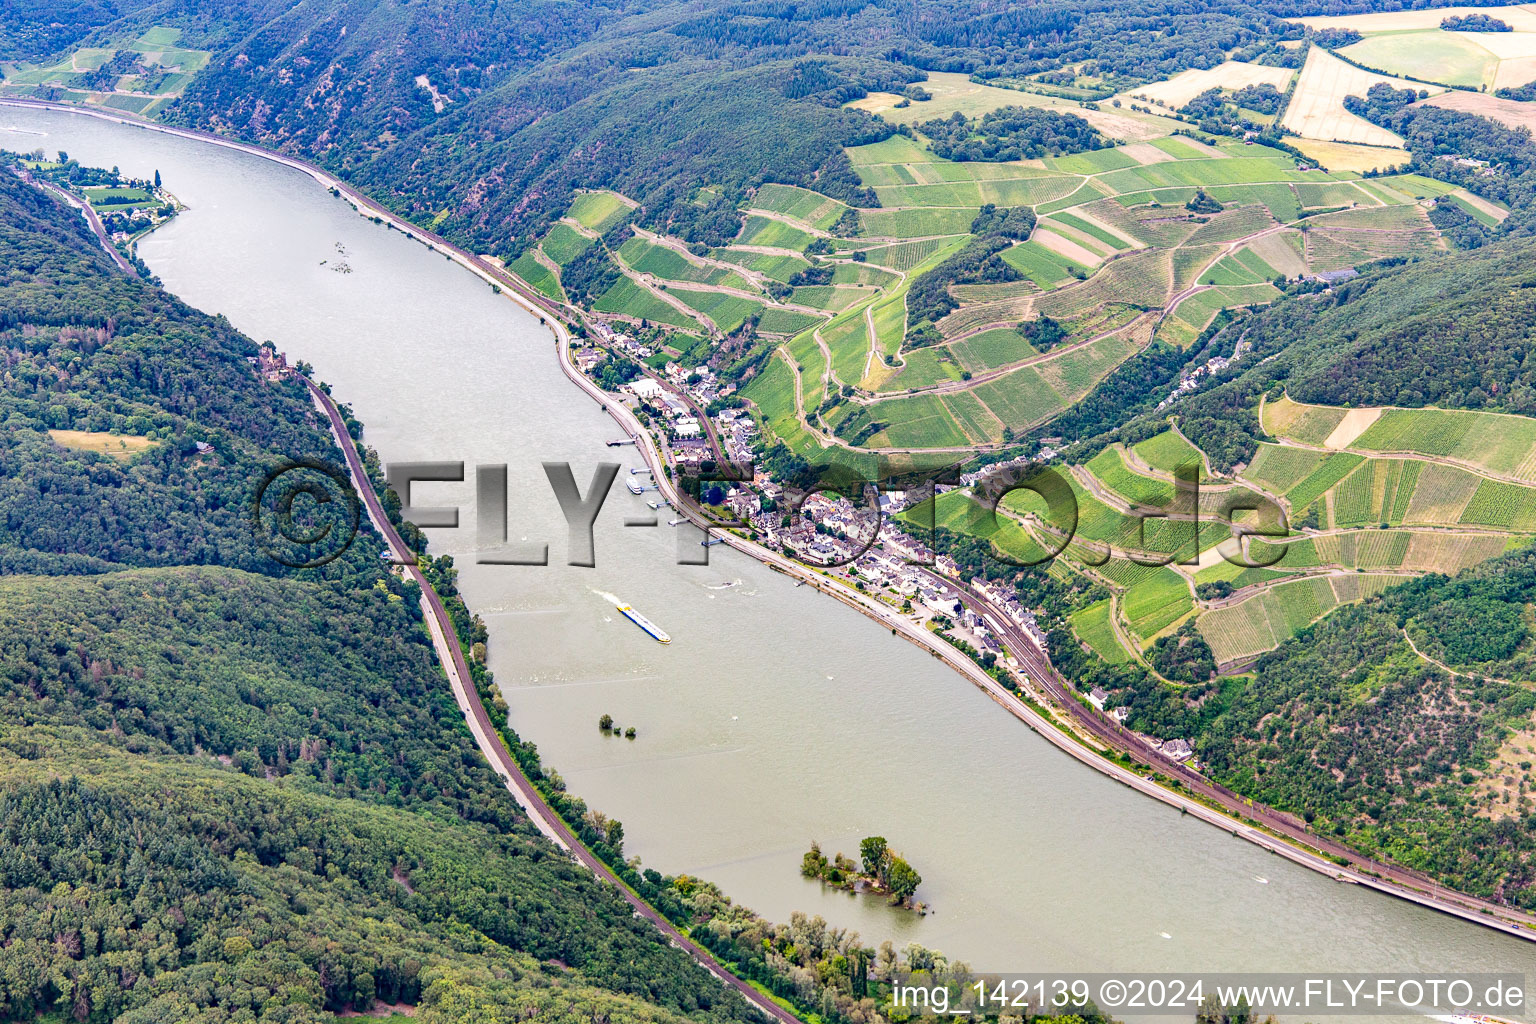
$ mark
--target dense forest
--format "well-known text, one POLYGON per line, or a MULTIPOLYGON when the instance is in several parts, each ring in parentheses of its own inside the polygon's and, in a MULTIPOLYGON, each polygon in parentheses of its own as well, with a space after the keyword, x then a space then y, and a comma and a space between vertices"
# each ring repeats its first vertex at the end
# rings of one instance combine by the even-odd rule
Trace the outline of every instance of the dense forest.
POLYGON ((1449 31, 1480 32, 1511 32, 1511 28, 1506 22, 1482 13, 1475 13, 1468 15, 1453 15, 1442 19, 1440 26, 1442 30, 1449 31))
POLYGON ((1455 237, 1467 248, 1501 236, 1536 234, 1536 141, 1527 128, 1512 128, 1493 120, 1462 111, 1415 102, 1424 97, 1411 89, 1395 89, 1383 82, 1372 86, 1365 97, 1346 97, 1345 108, 1404 137, 1410 151, 1414 169, 1462 185, 1474 193, 1502 203, 1511 211, 1508 217, 1494 229, 1480 226, 1446 203, 1437 204, 1430 217, 1438 224, 1453 224, 1455 237))
POLYGON ((944 158, 957 161, 1007 162, 1068 154, 1106 147, 1114 143, 1099 134, 1079 115, 1022 106, 1007 106, 988 112, 979 119, 968 119, 958 111, 946 119, 934 119, 920 124, 917 129, 930 139, 933 152, 944 158))
POLYGON ((1428 872, 1466 891, 1536 908, 1536 821, 1526 787, 1493 798, 1486 787, 1501 774, 1492 763, 1502 744, 1529 725, 1536 699, 1527 687, 1500 678, 1529 679, 1530 660, 1525 610, 1536 595, 1536 552, 1528 548, 1472 569, 1453 579, 1431 575, 1393 589, 1363 605, 1342 609, 1261 659, 1254 677, 1197 744, 1215 778, 1271 805, 1297 813, 1358 848, 1428 872), (1409 646, 1410 636, 1447 662, 1458 675, 1425 663, 1409 646))
MULTIPOLYGON (((0 569, 33 572, 91 572, 120 567, 177 564, 222 564, 265 573, 283 569, 259 544, 250 526, 247 508, 252 482, 283 459, 317 459, 334 452, 300 383, 273 386, 260 379, 247 361, 258 349, 221 318, 202 316, 153 286, 120 274, 103 273, 106 253, 81 249, 80 227, 58 214, 55 202, 6 173, 0 176, 0 241, 6 272, 0 281, 0 406, 7 424, 0 441, 0 569), (116 432, 148 445, 132 464, 84 447, 64 448, 47 431, 116 432), (211 445, 212 453, 198 454, 197 444, 211 445)), ((370 573, 377 549, 362 543, 323 571, 333 579, 370 573)))
POLYGON ((286 568, 255 542, 244 509, 272 460, 291 454, 337 463, 341 457, 296 383, 268 383, 246 359, 257 347, 231 328, 114 269, 78 216, 7 174, 0 178, 0 357, 4 362, 0 543, 0 1008, 0 1017, 22 1020, 57 1011, 79 1021, 317 1021, 380 1001, 418 1006, 425 1021, 506 1020, 520 1007, 560 1020, 755 1020, 756 1013, 636 917, 614 890, 568 860, 538 835, 475 748, 431 654, 414 590, 381 569, 372 533, 323 570, 286 568))

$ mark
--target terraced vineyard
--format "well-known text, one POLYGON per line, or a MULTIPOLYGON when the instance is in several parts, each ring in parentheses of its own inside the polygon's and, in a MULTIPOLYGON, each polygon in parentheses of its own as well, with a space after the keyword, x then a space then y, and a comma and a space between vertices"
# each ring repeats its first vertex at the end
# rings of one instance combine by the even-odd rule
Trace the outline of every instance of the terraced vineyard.
MULTIPOLYGON (((1113 591, 1116 599, 1087 605, 1071 616, 1071 625, 1084 645, 1112 664, 1145 657, 1153 642, 1192 618, 1220 665, 1238 667, 1338 608, 1425 573, 1454 574, 1536 539, 1536 486, 1492 478, 1490 469, 1439 462, 1443 451, 1494 451, 1461 447, 1465 433, 1498 429, 1519 438, 1536 426, 1529 418, 1425 410, 1355 410, 1303 405, 1283 399, 1267 403, 1263 422, 1279 442, 1261 444, 1257 456, 1228 480, 1209 479, 1203 454, 1172 428, 1127 448, 1112 444, 1070 471, 1076 520, 1031 491, 1013 490, 1002 499, 1001 510, 1041 545, 1058 546, 1070 530, 1074 538, 1053 568, 1087 576, 1113 591), (1260 508, 1241 521, 1248 529, 1265 531, 1239 548, 1225 519, 1230 508, 1260 508), (1192 494, 1173 477, 1180 470, 1201 474, 1198 528, 1192 494), (1359 448, 1362 443, 1392 446, 1390 457, 1359 448)), ((1483 458, 1484 463, 1516 468, 1524 462, 1507 453, 1483 458)), ((965 517, 950 516, 950 528, 972 533, 965 517)), ((957 490, 941 500, 959 501, 957 490)))
MULTIPOLYGON (((868 407, 842 416, 840 436, 855 436, 853 425, 881 427, 861 434, 861 444, 877 449, 996 444, 1002 429, 1023 430, 1062 412, 1121 362, 1157 336, 1181 346, 1193 342, 1223 308, 1268 303, 1280 294, 1271 282, 1311 271, 1308 246, 1326 256, 1327 269, 1440 245, 1438 235, 1404 193, 1391 192, 1391 178, 1369 191, 1353 175, 1297 170, 1290 156, 1261 146, 1211 145, 1171 137, 1035 164, 959 164, 938 158, 917 139, 898 137, 848 151, 854 166, 890 210, 860 212, 860 235, 835 241, 838 256, 859 252, 907 273, 899 284, 848 309, 850 314, 870 306, 874 323, 843 315, 821 334, 833 350, 836 380, 856 389, 851 403, 868 407), (1032 237, 1003 251, 1002 260, 1022 278, 1018 283, 950 286, 958 307, 934 324, 893 323, 904 311, 892 301, 963 240, 968 220, 984 204, 1033 204, 1040 219, 1032 237), (1018 326, 1041 316, 1074 323, 1065 342, 1048 353, 1033 351, 1018 326), (956 418, 932 398, 968 393, 985 415, 956 418), (1181 206, 1200 187, 1229 206, 1218 214, 1193 214, 1181 206), (1166 310, 1161 315, 1109 324, 1098 314, 1115 307, 1166 310), (913 331, 936 331, 941 340, 911 352, 905 340, 913 331), (1301 212, 1346 207, 1298 225, 1301 212), (1346 260, 1335 239, 1355 245, 1359 259, 1346 260), (914 240, 915 224, 931 234, 914 240)), ((814 192, 794 199, 776 186, 766 203, 777 212, 812 209, 814 192)), ((828 212, 823 199, 814 207, 824 221, 828 212)))
POLYGON ((1369 575, 1309 577, 1275 584, 1234 605, 1205 612, 1199 619, 1199 628, 1220 664, 1240 661, 1271 649, 1342 604, 1357 601, 1413 577, 1406 575, 1373 574, 1369 575))
MULTIPOLYGON (((747 201, 737 237, 711 249, 641 232, 624 240, 612 256, 624 278, 599 298, 596 310, 628 321, 666 324, 689 335, 668 348, 675 355, 689 349, 693 337, 751 329, 802 349, 826 347, 837 396, 821 410, 821 375, 801 373, 802 405, 815 421, 780 434, 769 417, 769 439, 801 441, 814 429, 846 446, 892 451, 989 448, 1058 416, 1154 338, 1184 348, 1194 343, 1224 309, 1266 304, 1281 294, 1274 282, 1442 247, 1441 239, 1417 203, 1450 187, 1418 176, 1379 176, 1299 168, 1293 155, 1261 145, 1169 134, 1177 122, 1124 108, 1113 115, 1081 107, 1082 116, 1131 140, 1112 148, 1040 160, 955 162, 936 155, 920 132, 845 150, 851 167, 881 205, 862 209, 804 187, 765 183, 747 201), (1005 210, 1029 206, 1037 218, 1033 233, 996 254, 1002 269, 982 282, 960 278, 943 289, 943 305, 910 302, 914 283, 962 250, 985 203, 1005 210), (1045 316, 1065 326, 1065 335, 1048 348, 1031 344, 1026 327, 1045 316), (1202 190, 1218 207, 1185 208, 1202 190)), ((630 204, 612 192, 579 194, 567 217, 540 240, 538 259, 520 258, 514 268, 547 294, 562 296, 561 272, 628 214, 630 204)), ((1286 69, 1258 69, 1258 81, 1292 76, 1286 69)), ((1308 484, 1318 495, 1337 481, 1324 476, 1308 484)), ((1000 103, 1009 93, 994 88, 975 95, 1000 103)), ((793 388, 794 374, 770 377, 793 388)), ((818 443, 807 456, 829 457, 818 443)), ((1497 494, 1479 504, 1496 510, 1497 494)))
MULTIPOLYGON (((1115 115, 1139 126, 1131 141, 1108 149, 1031 161, 958 163, 936 155, 920 132, 846 150, 850 165, 882 205, 860 209, 806 188, 765 184, 748 200, 737 237, 711 249, 639 232, 611 254, 623 276, 596 302, 599 312, 676 327, 684 340, 746 329, 778 339, 760 371, 741 391, 758 413, 766 443, 780 442, 808 461, 860 461, 859 450, 968 452, 995 446, 1064 412, 1153 339, 1183 347, 1194 343, 1224 309, 1265 304, 1281 295, 1275 283, 1445 247, 1420 202, 1453 190, 1432 178, 1299 168, 1292 155, 1263 146, 1171 135, 1163 118, 1135 112, 1115 115), (966 248, 984 205, 1031 208, 1036 219, 1028 239, 1005 242, 986 278, 946 278, 940 296, 915 284, 966 248)), ((1208 459, 1173 429, 1125 448, 1107 447, 1069 475, 1078 508, 1072 541, 1052 571, 1084 574, 1116 595, 1081 609, 1072 619, 1086 645, 1111 662, 1142 658, 1154 642, 1192 619, 1220 662, 1233 665, 1269 649, 1339 606, 1421 573, 1458 572, 1536 534, 1536 421, 1519 417, 1439 410, 1349 409, 1307 405, 1282 396, 1263 403, 1259 415, 1271 440, 1229 480, 1209 480, 1208 459), (1224 515, 1232 508, 1258 508, 1243 525, 1289 537, 1236 542, 1224 515), (1172 477, 1181 466, 1203 475, 1198 510, 1172 477)), ((1038 554, 1061 543, 1067 529, 1035 494, 1015 490, 995 517, 957 492, 939 502, 939 522, 1008 551, 1038 554)), ((540 242, 538 267, 519 261, 545 289, 628 213, 622 196, 587 192, 540 242)))
MULTIPOLYGON (((1029 162, 956 162, 938 157, 919 133, 846 150, 851 165, 882 205, 860 209, 806 188, 767 183, 749 200, 737 238, 713 250, 639 232, 612 254, 623 275, 597 302, 599 312, 676 327, 682 340, 744 328, 781 339, 761 371, 742 391, 759 415, 766 442, 781 441, 806 460, 858 461, 857 450, 966 452, 997 445, 1062 413, 1153 339, 1188 347, 1224 309, 1270 303, 1280 294, 1275 282, 1444 248, 1421 203, 1453 188, 1422 176, 1300 170, 1291 155, 1264 146, 1169 135, 1165 119, 1136 113, 1137 137, 1114 148, 1029 162), (947 284, 942 315, 916 320, 913 309, 935 309, 931 296, 914 303, 914 284, 966 247, 983 205, 1033 208, 1035 230, 997 253, 1003 274, 947 284), (1048 317, 1056 334, 1036 345, 1033 324, 1048 317), (1193 210, 1199 191, 1216 202, 1193 210)), ((1116 596, 1081 609, 1071 620, 1086 645, 1112 663, 1143 658, 1153 642, 1191 619, 1224 665, 1250 660, 1341 605, 1421 573, 1459 571, 1523 542, 1536 530, 1536 421, 1514 416, 1432 410, 1329 408, 1279 397, 1259 409, 1269 442, 1229 481, 1203 479, 1198 511, 1171 475, 1181 466, 1208 475, 1205 456, 1174 430, 1098 453, 1069 477, 1078 506, 1073 540, 1052 570, 1088 575, 1116 596), (1240 554, 1224 516, 1231 507, 1260 508, 1244 525, 1291 536, 1246 543, 1251 568, 1224 557, 1240 554)), ((1030 491, 1014 491, 995 517, 956 491, 938 504, 939 524, 1035 558, 1062 541, 1066 527, 1030 491)), ((517 263, 541 289, 559 291, 557 275, 625 217, 629 205, 612 193, 585 193, 540 242, 538 264, 517 263)))
MULTIPOLYGON (((1239 663, 1274 646, 1334 608, 1422 573, 1455 573, 1531 541, 1536 532, 1536 485, 1521 483, 1536 435, 1536 421, 1518 416, 1433 410, 1359 409, 1306 405, 1282 398, 1264 404, 1263 426, 1279 443, 1263 443, 1251 463, 1239 471, 1232 485, 1244 498, 1272 496, 1290 516, 1290 536, 1283 540, 1252 539, 1246 548, 1251 569, 1230 561, 1203 538, 1199 564, 1172 566, 1197 585, 1222 584, 1201 604, 1195 620, 1220 663, 1239 663)), ((1125 510, 1173 508, 1180 501, 1168 471, 1199 458, 1193 446, 1171 429, 1126 451, 1117 446, 1104 449, 1078 471, 1095 490, 1115 498, 1125 510)), ((1201 509, 1210 508, 1217 490, 1208 487, 1201 492, 1201 509)))

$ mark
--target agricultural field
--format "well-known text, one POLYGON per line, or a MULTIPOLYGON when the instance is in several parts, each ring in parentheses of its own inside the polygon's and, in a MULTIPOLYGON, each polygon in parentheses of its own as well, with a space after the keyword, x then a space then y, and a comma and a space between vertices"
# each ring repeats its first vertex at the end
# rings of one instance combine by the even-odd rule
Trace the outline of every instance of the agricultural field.
POLYGON ((139 204, 149 201, 153 198, 146 190, 134 187, 105 187, 93 188, 89 187, 80 190, 93 207, 101 208, 106 206, 139 204))
POLYGON ((1404 141, 1393 133, 1347 111, 1342 103, 1347 95, 1364 96, 1373 84, 1384 82, 1395 88, 1426 89, 1432 93, 1443 92, 1443 88, 1365 71, 1341 60, 1319 47, 1311 47, 1294 94, 1282 120, 1284 127, 1302 137, 1332 142, 1351 143, 1399 149, 1404 141))
POLYGON ((1283 542, 1253 541, 1249 552, 1258 562, 1273 562, 1268 570, 1235 570, 1219 565, 1199 568, 1196 582, 1227 580, 1234 588, 1255 587, 1236 603, 1222 603, 1198 615, 1199 627, 1223 662, 1247 657, 1296 632, 1300 609, 1318 599, 1324 612, 1330 607, 1316 575, 1326 578, 1340 604, 1399 580, 1399 574, 1456 573, 1532 540, 1536 524, 1536 420, 1518 416, 1437 410, 1357 409, 1305 405, 1284 398, 1264 404, 1263 425, 1281 444, 1264 444, 1239 477, 1287 501, 1294 517, 1306 509, 1317 517, 1308 530, 1283 542), (1297 573, 1308 576, 1306 591, 1299 582, 1272 582, 1297 573))
POLYGON ((766 184, 760 189, 753 202, 753 208, 783 214, 823 231, 831 229, 848 208, 842 203, 815 192, 792 186, 773 184, 766 184))
MULTIPOLYGON (((1201 452, 1171 429, 1130 447, 1108 446, 1069 472, 1077 507, 1075 538, 1056 564, 1102 581, 1118 594, 1114 604, 1100 602, 1075 612, 1070 622, 1084 644, 1114 664, 1131 655, 1117 638, 1111 617, 1143 647, 1191 616, 1222 665, 1236 666, 1279 644, 1334 609, 1425 573, 1454 574, 1536 539, 1536 484, 1493 478, 1491 465, 1510 475, 1536 457, 1536 419, 1431 410, 1353 409, 1306 405, 1281 398, 1265 404, 1264 425, 1281 443, 1263 443, 1250 463, 1226 480, 1202 480, 1199 539, 1170 474, 1179 466, 1205 465, 1201 452), (1283 502, 1291 516, 1284 539, 1255 538, 1236 549, 1217 513, 1224 507, 1274 504, 1283 502), (1127 556, 1138 557, 1173 552, 1175 560, 1164 566, 1141 566, 1127 556), (1220 583, 1228 589, 1192 597, 1193 587, 1220 583), (1467 456, 1465 468, 1448 461, 1452 452, 1467 456), (1231 561, 1244 549, 1251 565, 1231 561), (1138 511, 1171 516, 1141 520, 1138 511)), ((1065 523, 1044 523, 1047 505, 1032 492, 1014 491, 1001 504, 1040 539, 1060 539, 1065 523)), ((1255 529, 1275 530, 1281 523, 1272 514, 1247 523, 1255 529)))
POLYGON ((1295 70, 1234 61, 1228 61, 1214 68, 1185 71, 1168 80, 1135 87, 1117 96, 1125 105, 1134 100, 1176 110, 1211 88, 1235 90, 1254 85, 1269 84, 1281 93, 1285 92, 1295 74, 1295 70))
MULTIPOLYGON (((1299 168, 1295 154, 1241 140, 1201 135, 1146 108, 1212 87, 1295 86, 1299 98, 1369 85, 1346 64, 1317 49, 1302 71, 1237 63, 1126 91, 1140 106, 1087 108, 1072 100, 975 83, 960 74, 934 73, 925 85, 933 98, 897 107, 898 98, 876 93, 854 104, 911 125, 958 112, 972 118, 1010 104, 1074 112, 1119 144, 1107 148, 1020 162, 956 161, 937 156, 921 131, 845 150, 852 169, 881 200, 878 208, 858 209, 805 187, 768 183, 747 195, 737 236, 708 250, 638 230, 611 255, 624 277, 597 301, 597 312, 721 336, 744 330, 795 340, 796 361, 804 365, 811 350, 833 385, 802 404, 812 425, 764 415, 765 437, 806 444, 830 458, 829 449, 897 450, 994 448, 1062 413, 1156 338, 1182 347, 1194 344, 1223 311, 1265 304, 1281 294, 1274 282, 1437 249, 1443 244, 1419 204, 1454 187, 1410 174, 1363 179, 1355 172, 1299 168), (984 205, 1034 210, 1034 231, 996 251, 988 274, 954 278, 939 296, 915 285, 965 248, 984 205), (1047 317, 1053 322, 1049 344, 1032 344, 1033 323, 1047 317), (1199 213, 1185 206, 1202 190, 1222 208, 1199 213)), ((538 267, 521 260, 534 287, 558 295, 558 275, 628 213, 629 203, 612 192, 584 192, 540 242, 538 267)), ((1321 514, 1332 517, 1331 493, 1353 466, 1330 463, 1276 491, 1298 512, 1325 497, 1321 514)), ((1298 443, 1324 446, 1337 424, 1301 426, 1298 443)), ((792 387, 793 376, 773 374, 779 386, 792 387)))
POLYGON ((632 204, 616 193, 605 191, 595 191, 578 194, 572 203, 568 215, 588 230, 601 234, 607 231, 629 214, 632 204))
MULTIPOLYGON (((950 491, 939 496, 933 508, 932 525, 987 540, 1000 552, 1019 564, 1032 564, 1045 558, 1047 551, 1018 523, 1004 515, 994 515, 985 507, 960 491, 950 491)), ((927 511, 920 506, 905 511, 898 517, 902 522, 923 532, 929 524, 927 511)))
POLYGON ((1093 570, 1121 591, 1120 609, 1127 627, 1145 644, 1181 621, 1195 606, 1190 586, 1185 577, 1167 566, 1144 566, 1131 561, 1115 558, 1093 570))
POLYGON ((594 304, 594 309, 601 312, 623 315, 630 318, 666 324, 687 330, 702 333, 703 327, 694 319, 660 298, 645 290, 628 277, 618 279, 594 304))
POLYGON ((888 93, 874 93, 849 105, 875 113, 895 123, 912 123, 947 117, 958 111, 968 117, 977 117, 1004 106, 1016 105, 1054 109, 1077 114, 1109 137, 1133 142, 1164 137, 1181 127, 1181 123, 1171 119, 1140 115, 1106 106, 1099 110, 1085 108, 1070 100, 975 83, 965 74, 932 71, 922 86, 933 96, 931 100, 912 103, 903 109, 896 106, 902 97, 888 93))
POLYGON ((1113 614, 1112 602, 1106 598, 1072 614, 1070 620, 1073 631, 1081 641, 1108 663, 1116 665, 1133 661, 1133 656, 1118 639, 1111 618, 1113 614))
POLYGON ((557 301, 565 301, 566 297, 557 277, 530 250, 506 265, 506 269, 520 278, 542 294, 557 301))
POLYGON ((593 240, 582 234, 564 223, 557 223, 551 227, 542 240, 540 246, 545 255, 562 267, 570 263, 593 244, 593 240))
POLYGON ((741 245, 795 251, 802 251, 814 240, 812 233, 788 223, 783 220, 754 215, 748 217, 739 240, 741 245))
MULTIPOLYGON (((1434 410, 1352 409, 1309 405, 1281 397, 1264 404, 1263 425, 1280 443, 1262 443, 1255 457, 1227 480, 1202 480, 1199 533, 1175 490, 1171 472, 1181 466, 1207 466, 1202 453, 1171 428, 1127 448, 1107 446, 1067 475, 1077 505, 1074 522, 1057 521, 1039 495, 1021 489, 1005 495, 996 519, 960 489, 940 496, 938 521, 948 529, 990 539, 1006 533, 1011 547, 1035 554, 1061 543, 1070 524, 1074 535, 1051 572, 1085 575, 1111 589, 1116 597, 1087 605, 1070 615, 1070 624, 1083 644, 1110 663, 1122 664, 1191 618, 1222 666, 1239 667, 1340 607, 1426 573, 1454 574, 1536 539, 1536 487, 1488 476, 1495 465, 1501 473, 1536 472, 1536 419, 1434 410), (1253 568, 1224 560, 1238 551, 1216 511, 1234 504, 1263 506, 1267 495, 1317 519, 1301 526, 1293 519, 1283 540, 1252 539, 1245 547, 1253 568), (1195 587, 1220 583, 1228 589, 1199 596, 1195 587), (1158 554, 1175 556, 1169 564, 1141 565, 1158 554), (1479 451, 1464 467, 1448 460, 1479 451), (1143 519, 1136 510, 1163 514, 1143 519)), ((960 412, 953 393, 945 393, 940 404, 926 405, 904 396, 902 415, 890 417, 883 440, 937 444, 961 433, 979 433, 960 412)), ((995 380, 978 389, 972 408, 1008 408, 995 380)), ((782 398, 774 398, 763 411, 793 435, 801 434, 782 398)), ((1006 352, 1023 352, 1024 338, 1012 330, 999 330, 986 340, 1006 352)), ((1036 370, 1033 394, 1057 394, 1036 370)), ((1280 524, 1272 515, 1250 525, 1270 531, 1280 524)), ((772 388, 753 383, 766 399, 772 388)))
POLYGON ((1296 138, 1293 143, 1298 150, 1319 164, 1335 171, 1365 174, 1383 172, 1402 167, 1410 162, 1411 157, 1407 150, 1399 146, 1381 146, 1344 143, 1325 140, 1296 138))
MULTIPOLYGON (((882 198, 882 209, 859 211, 859 235, 833 239, 823 228, 840 210, 814 193, 778 186, 753 201, 739 240, 714 255, 746 266, 744 249, 786 251, 810 237, 834 241, 838 265, 855 252, 903 277, 873 285, 878 294, 844 305, 825 292, 798 291, 793 301, 840 315, 821 332, 832 353, 836 381, 873 395, 967 394, 981 406, 986 438, 998 437, 994 422, 1017 432, 1057 414, 1150 340, 1156 320, 1107 322, 1102 313, 1116 307, 1163 308, 1177 292, 1194 287, 1163 322, 1159 335, 1183 346, 1193 342, 1222 309, 1268 303, 1279 294, 1270 282, 1311 272, 1309 246, 1326 269, 1435 246, 1439 238, 1405 191, 1361 186, 1352 176, 1297 170, 1292 156, 1263 146, 1213 145, 1188 137, 1159 136, 1112 149, 1027 164, 958 163, 937 158, 919 138, 898 137, 849 150, 850 162, 882 198), (919 325, 899 320, 906 306, 894 303, 916 277, 959 248, 982 202, 1032 202, 1039 218, 1033 237, 1003 250, 999 258, 1023 278, 1018 283, 951 286, 959 305, 935 324, 942 340, 920 353, 906 350, 904 336, 919 325), (1032 352, 1018 325, 1043 315, 1076 325, 1068 342, 1047 353, 1032 352), (1216 215, 1191 214, 1171 204, 1205 187, 1228 206, 1216 215), (1306 209, 1345 210, 1306 224, 1306 233, 1291 227, 1306 209)), ((906 444, 925 436, 949 438, 979 434, 919 403, 926 429, 872 432, 861 443, 877 447, 906 444)), ((853 424, 886 423, 901 407, 872 408, 865 417, 842 416, 841 436, 853 436, 853 424)), ((969 86, 962 92, 982 110, 981 96, 1000 90, 969 86)))
POLYGON ((764 307, 762 303, 726 293, 710 291, 697 291, 680 288, 669 288, 667 293, 681 300, 691 308, 709 318, 718 331, 727 333, 736 330, 748 317, 762 313, 764 307))
POLYGON ((1464 189, 1458 189, 1445 197, 1485 227, 1492 228, 1506 220, 1510 212, 1507 207, 1499 203, 1474 194, 1464 189))
POLYGON ((0 66, 0 95, 61 99, 149 117, 182 95, 194 76, 206 67, 212 53, 178 46, 181 28, 152 27, 133 39, 78 49, 61 61, 45 65, 24 64, 0 66))
POLYGON ((1291 401, 1286 395, 1264 403, 1261 408, 1261 422, 1266 432, 1274 436, 1299 441, 1307 445, 1322 446, 1346 415, 1347 410, 1337 407, 1306 405, 1291 401))
POLYGON ((1490 93, 1499 88, 1519 86, 1536 79, 1536 13, 1528 6, 1503 6, 1495 8, 1437 8, 1433 10, 1384 12, 1350 16, 1297 19, 1314 28, 1346 28, 1361 33, 1366 38, 1338 51, 1351 61, 1388 74, 1490 93), (1513 29, 1508 32, 1445 31, 1440 24, 1445 17, 1476 12, 1497 18, 1513 29))
POLYGON ((1176 431, 1167 430, 1133 446, 1130 450, 1138 460, 1155 469, 1171 474, 1180 468, 1192 464, 1200 467, 1203 463, 1203 453, 1176 431))
POLYGON ((1457 410, 1376 408, 1360 409, 1305 405, 1284 397, 1264 404, 1263 425, 1271 435, 1307 445, 1369 453, 1403 453, 1433 456, 1515 482, 1536 484, 1536 421, 1522 416, 1457 410))
POLYGON ((1342 604, 1353 603, 1413 577, 1407 575, 1373 573, 1321 576, 1277 583, 1235 604, 1204 612, 1197 620, 1197 627, 1210 645, 1218 664, 1239 662, 1272 649, 1342 604))
MULTIPOLYGON (((1457 90, 1431 98, 1428 102, 1434 105, 1462 111, 1501 122, 1511 128, 1524 128, 1536 132, 1536 104, 1511 100, 1488 95, 1457 90)), ((1536 80, 1536 58, 1532 59, 1531 80, 1536 80)))
POLYGON ((48 431, 49 436, 57 443, 66 448, 106 455, 118 461, 126 461, 135 455, 154 447, 158 443, 145 436, 73 430, 52 429, 48 431))
MULTIPOLYGON (((757 290, 740 272, 685 255, 673 248, 651 242, 637 234, 622 245, 617 254, 622 265, 635 273, 668 282, 690 283, 716 286, 750 292, 757 290)), ((549 237, 545 236, 545 253, 550 253, 548 246, 549 237)), ((555 259, 563 265, 570 260, 555 259)), ((577 252, 583 251, 587 246, 582 246, 577 252)))
POLYGON ((1338 51, 1354 62, 1391 75, 1404 75, 1421 80, 1477 89, 1492 85, 1501 59, 1474 39, 1492 33, 1467 33, 1442 31, 1438 27, 1430 30, 1374 35, 1338 51))
POLYGON ((1452 16, 1463 17, 1472 14, 1481 13, 1496 17, 1518 32, 1536 32, 1536 9, 1523 5, 1488 7, 1451 6, 1335 16, 1314 16, 1291 19, 1315 30, 1333 28, 1353 30, 1365 35, 1432 29, 1438 29, 1443 19, 1452 16))

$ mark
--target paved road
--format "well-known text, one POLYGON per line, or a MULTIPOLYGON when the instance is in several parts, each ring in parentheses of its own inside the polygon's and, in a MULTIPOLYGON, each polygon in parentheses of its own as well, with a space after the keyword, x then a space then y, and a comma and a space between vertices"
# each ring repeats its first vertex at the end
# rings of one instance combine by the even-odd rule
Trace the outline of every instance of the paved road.
POLYGON ((79 199, 52 183, 35 177, 29 172, 23 169, 16 172, 28 184, 41 188, 67 204, 81 212, 103 248, 120 269, 131 275, 137 276, 137 271, 112 244, 103 224, 90 204, 79 199))
POLYGON ((1202 285, 1198 283, 1199 276, 1212 265, 1244 245, 1265 236, 1286 230, 1289 225, 1277 224, 1226 243, 1221 251, 1200 267, 1194 283, 1174 295, 1166 301, 1159 316, 1159 323, 1173 313, 1182 301, 1199 292, 1215 287, 1211 285, 1202 285))
POLYGON ((317 385, 306 379, 312 394, 327 416, 338 443, 344 452, 355 487, 365 503, 370 518, 385 540, 395 560, 420 588, 434 642, 455 695, 481 751, 540 830, 600 878, 613 884, 638 916, 646 920, 728 986, 738 991, 747 1001, 782 1024, 799 1024, 798 1018, 722 967, 711 954, 688 938, 626 886, 603 861, 589 851, 531 783, 502 742, 476 690, 447 609, 414 560, 413 555, 386 516, 335 403, 317 385))
POLYGON ((942 394, 970 390, 980 385, 1009 375, 1022 368, 1059 358, 1066 353, 1080 350, 1111 336, 1128 332, 1135 326, 1156 315, 1154 311, 1139 315, 1126 323, 1069 345, 1051 349, 1019 361, 974 375, 970 379, 946 381, 935 385, 898 392, 881 393, 870 396, 855 396, 853 400, 866 405, 921 395, 942 394))

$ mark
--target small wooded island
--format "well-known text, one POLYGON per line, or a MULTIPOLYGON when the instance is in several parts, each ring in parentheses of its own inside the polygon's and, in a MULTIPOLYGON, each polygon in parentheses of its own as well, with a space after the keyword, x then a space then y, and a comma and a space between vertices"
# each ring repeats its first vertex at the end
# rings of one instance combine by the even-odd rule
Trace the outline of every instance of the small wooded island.
POLYGON ((870 836, 860 842, 861 862, 856 862, 839 851, 830 862, 815 841, 803 857, 801 870, 804 877, 820 879, 823 884, 856 892, 875 892, 887 895, 890 904, 925 912, 924 906, 912 899, 922 880, 917 871, 903 858, 890 848, 885 837, 870 836))

